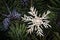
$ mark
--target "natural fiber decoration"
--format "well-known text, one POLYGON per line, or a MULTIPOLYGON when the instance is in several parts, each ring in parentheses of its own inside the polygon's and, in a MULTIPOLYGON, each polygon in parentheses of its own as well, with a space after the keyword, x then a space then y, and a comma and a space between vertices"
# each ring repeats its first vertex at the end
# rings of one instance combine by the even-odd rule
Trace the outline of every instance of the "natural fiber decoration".
POLYGON ((28 24, 34 23, 32 25, 28 25, 28 27, 29 29, 27 30, 27 33, 30 33, 30 34, 33 32, 33 30, 37 31, 36 33, 37 33, 37 35, 40 35, 40 36, 45 36, 43 35, 43 31, 42 28, 43 28, 43 26, 46 28, 47 28, 52 26, 49 25, 49 23, 51 21, 47 20, 48 19, 48 16, 47 15, 50 14, 50 11, 47 11, 47 13, 44 12, 42 16, 41 15, 37 16, 38 11, 36 11, 36 9, 34 9, 34 7, 32 7, 30 8, 30 12, 27 13, 31 14, 32 16, 27 16, 27 15, 24 15, 24 17, 21 18, 24 20, 24 22, 32 21, 28 23, 28 24), (32 16, 34 16, 34 18, 32 16), (42 25, 44 25, 42 26, 42 25))

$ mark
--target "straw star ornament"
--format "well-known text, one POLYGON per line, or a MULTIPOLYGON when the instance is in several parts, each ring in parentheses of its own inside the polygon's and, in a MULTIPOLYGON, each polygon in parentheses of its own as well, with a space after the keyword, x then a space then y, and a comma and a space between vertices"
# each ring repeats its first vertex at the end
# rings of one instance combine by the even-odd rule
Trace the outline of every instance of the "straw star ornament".
POLYGON ((41 15, 37 16, 38 13, 38 11, 36 11, 36 9, 34 9, 34 7, 32 7, 30 8, 30 12, 27 13, 31 14, 32 16, 27 16, 27 15, 24 15, 24 17, 21 18, 23 19, 24 22, 32 21, 31 22, 27 23, 32 25, 28 25, 28 27, 27 28, 30 28, 27 30, 27 33, 30 33, 31 34, 35 30, 37 34, 37 35, 40 35, 40 36, 45 36, 43 35, 43 30, 42 30, 43 26, 46 28, 51 27, 51 25, 49 25, 49 22, 51 22, 48 20, 48 16, 47 15, 50 14, 50 11, 47 11, 47 13, 44 12, 42 16, 41 15), (32 16, 34 16, 33 18, 32 16), (31 24, 32 22, 33 24, 31 24), (42 25, 44 25, 42 26, 42 25))

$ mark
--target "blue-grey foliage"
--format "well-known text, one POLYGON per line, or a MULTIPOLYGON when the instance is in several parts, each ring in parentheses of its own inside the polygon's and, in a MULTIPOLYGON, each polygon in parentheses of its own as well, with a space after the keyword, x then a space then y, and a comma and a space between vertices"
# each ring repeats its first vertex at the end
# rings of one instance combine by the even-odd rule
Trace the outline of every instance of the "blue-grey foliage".
POLYGON ((20 14, 15 10, 17 9, 13 9, 12 13, 11 14, 12 17, 10 18, 15 19, 20 19, 21 14, 20 14))
POLYGON ((27 5, 29 0, 21 0, 22 5, 24 6, 25 5, 26 6, 27 5))
POLYGON ((12 14, 7 15, 7 19, 6 17, 3 21, 4 28, 7 29, 9 25, 11 20, 15 19, 19 20, 21 18, 21 14, 20 14, 15 10, 17 9, 12 9, 14 10, 10 13, 12 14))
POLYGON ((10 23, 10 18, 5 18, 3 21, 3 25, 5 29, 7 29, 10 23))

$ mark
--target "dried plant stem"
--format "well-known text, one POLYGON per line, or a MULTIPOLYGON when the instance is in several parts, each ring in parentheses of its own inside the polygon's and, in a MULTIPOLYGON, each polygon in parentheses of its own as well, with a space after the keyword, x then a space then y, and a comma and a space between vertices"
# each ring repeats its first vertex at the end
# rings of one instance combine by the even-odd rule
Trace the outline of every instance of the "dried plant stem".
POLYGON ((31 0, 31 7, 33 6, 33 2, 32 4, 33 0, 31 0))

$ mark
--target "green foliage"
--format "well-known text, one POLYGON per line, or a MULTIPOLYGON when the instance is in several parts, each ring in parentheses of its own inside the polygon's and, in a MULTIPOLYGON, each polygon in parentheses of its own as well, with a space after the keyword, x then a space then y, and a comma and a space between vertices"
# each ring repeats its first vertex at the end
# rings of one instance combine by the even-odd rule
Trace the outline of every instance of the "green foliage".
POLYGON ((19 24, 19 22, 15 22, 14 24, 11 24, 10 29, 8 33, 10 38, 12 39, 10 40, 26 40, 27 37, 26 28, 25 24, 19 24))

